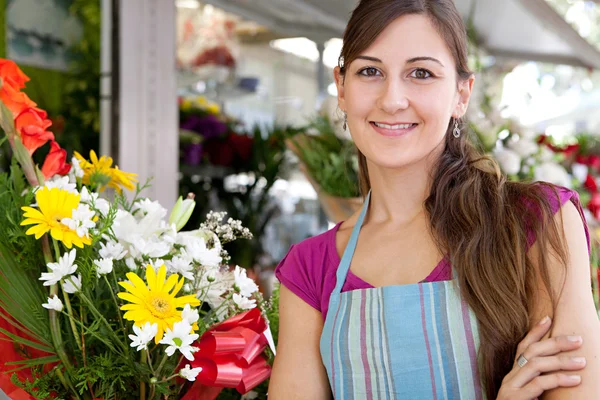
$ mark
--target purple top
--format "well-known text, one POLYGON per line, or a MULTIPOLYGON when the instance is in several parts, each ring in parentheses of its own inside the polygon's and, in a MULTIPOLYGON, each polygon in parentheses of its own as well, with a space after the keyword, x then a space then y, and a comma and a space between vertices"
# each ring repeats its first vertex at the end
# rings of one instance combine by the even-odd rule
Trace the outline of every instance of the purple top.
MULTIPOLYGON (((341 261, 336 248, 336 234, 341 224, 341 221, 333 228, 319 235, 306 239, 299 243, 292 246, 275 270, 276 276, 281 283, 307 303, 322 313, 324 321, 327 314, 330 296, 336 284, 336 274, 337 268, 341 261)), ((557 187, 560 200, 560 205, 554 195, 549 197, 554 214, 569 200, 573 202, 579 211, 583 220, 589 249, 589 234, 577 192, 561 187, 557 187)), ((449 260, 444 257, 424 281, 429 282, 451 280, 452 270, 449 260)), ((355 275, 349 270, 344 284, 341 292, 374 287, 355 275)), ((527 242, 531 246, 535 241, 534 232, 530 231, 527 242)))

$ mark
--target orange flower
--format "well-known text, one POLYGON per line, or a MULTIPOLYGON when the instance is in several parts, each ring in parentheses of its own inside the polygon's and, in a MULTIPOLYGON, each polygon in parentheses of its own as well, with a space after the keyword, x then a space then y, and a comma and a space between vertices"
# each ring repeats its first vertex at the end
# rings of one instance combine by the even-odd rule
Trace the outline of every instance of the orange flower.
POLYGON ((16 90, 20 89, 25 87, 25 82, 30 80, 12 60, 0 59, 0 76, 2 79, 4 85, 9 84, 16 90))
POLYGON ((10 84, 3 84, 0 90, 0 99, 7 107, 13 114, 14 118, 15 117, 28 108, 33 108, 37 105, 23 92, 19 91, 19 89, 14 87, 10 84))
POLYGON ((57 174, 64 175, 68 174, 71 168, 70 164, 66 163, 67 155, 66 150, 62 149, 56 141, 52 141, 50 151, 46 157, 41 170, 45 177, 47 179, 57 174))
POLYGON ((16 117, 15 122, 15 126, 18 132, 20 133, 23 144, 28 149, 30 154, 32 154, 40 147, 50 140, 54 140, 54 136, 53 133, 45 130, 53 123, 50 120, 46 119, 47 113, 43 110, 36 108, 27 108, 16 117))

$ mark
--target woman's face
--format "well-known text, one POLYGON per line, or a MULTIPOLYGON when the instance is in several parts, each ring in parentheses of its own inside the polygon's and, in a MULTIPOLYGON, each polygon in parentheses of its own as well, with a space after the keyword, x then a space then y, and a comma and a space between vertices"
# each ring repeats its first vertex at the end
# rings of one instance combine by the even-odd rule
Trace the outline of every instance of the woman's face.
POLYGON ((456 65, 446 43, 425 15, 406 15, 397 19, 387 26, 372 44, 347 66, 345 76, 340 76, 339 67, 335 69, 339 106, 347 115, 348 127, 356 145, 370 162, 384 168, 400 168, 422 160, 441 146, 451 117, 461 117, 465 112, 474 79, 457 83, 456 65))

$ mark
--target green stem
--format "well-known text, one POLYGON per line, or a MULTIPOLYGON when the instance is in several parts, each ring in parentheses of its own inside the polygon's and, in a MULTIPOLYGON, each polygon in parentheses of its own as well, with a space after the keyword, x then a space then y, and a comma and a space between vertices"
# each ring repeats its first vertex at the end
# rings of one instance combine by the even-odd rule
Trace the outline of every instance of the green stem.
POLYGON ((74 320, 74 314, 73 314, 69 296, 67 292, 65 291, 63 286, 63 288, 62 289, 66 307, 68 312, 70 324, 75 340, 80 351, 82 350, 82 346, 81 341, 78 334, 78 331, 75 325, 74 320))
MULTIPOLYGON (((144 381, 140 379, 140 400, 145 400, 146 398, 146 385, 144 381)), ((141 351, 141 363, 146 365, 147 361, 147 349, 146 351, 145 349, 141 351)))
POLYGON ((168 355, 165 353, 159 365, 156 370, 156 376, 159 376, 162 370, 162 369, 168 358, 168 355))
POLYGON ((123 354, 127 354, 128 350, 127 344, 122 342, 118 335, 115 334, 114 329, 101 313, 97 310, 95 306, 87 296, 81 291, 78 292, 80 298, 84 301, 94 315, 104 323, 113 337, 118 343, 124 351, 123 354))
MULTIPOLYGON (((115 292, 112 288, 110 283, 109 283, 108 279, 104 274, 104 278, 113 299, 118 317, 120 326, 124 337, 125 343, 129 342, 128 341, 127 332, 124 323, 122 319, 121 312, 117 299, 115 292)), ((113 269, 112 274, 116 284, 116 275, 113 269)))

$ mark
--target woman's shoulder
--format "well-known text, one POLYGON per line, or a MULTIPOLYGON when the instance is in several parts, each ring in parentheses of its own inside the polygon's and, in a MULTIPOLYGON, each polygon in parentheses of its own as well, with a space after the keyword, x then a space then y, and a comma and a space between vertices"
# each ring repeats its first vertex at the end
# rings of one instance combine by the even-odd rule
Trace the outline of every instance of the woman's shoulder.
POLYGON ((318 235, 311 237, 291 246, 288 252, 275 269, 275 275, 280 282, 294 293, 316 309, 321 311, 321 297, 325 278, 329 275, 328 271, 331 266, 335 264, 336 251, 335 240, 336 233, 342 223, 339 223, 330 229, 318 235))

